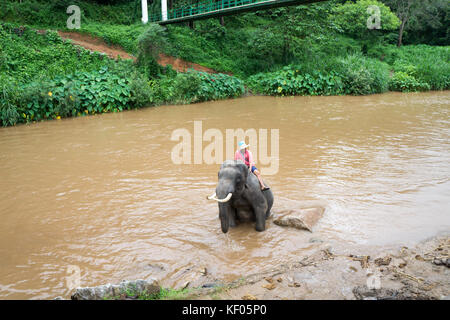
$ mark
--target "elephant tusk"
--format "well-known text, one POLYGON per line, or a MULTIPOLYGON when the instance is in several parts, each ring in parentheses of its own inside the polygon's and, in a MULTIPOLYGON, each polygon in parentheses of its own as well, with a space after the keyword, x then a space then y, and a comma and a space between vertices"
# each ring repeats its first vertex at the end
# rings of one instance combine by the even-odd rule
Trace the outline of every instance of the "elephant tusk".
POLYGON ((212 194, 214 195, 208 196, 207 195, 207 199, 210 200, 214 200, 216 197, 216 193, 212 194))
POLYGON ((218 199, 216 196, 216 193, 215 193, 211 196, 207 197, 208 200, 214 200, 221 203, 228 202, 232 196, 232 193, 229 193, 226 198, 222 199, 218 199))

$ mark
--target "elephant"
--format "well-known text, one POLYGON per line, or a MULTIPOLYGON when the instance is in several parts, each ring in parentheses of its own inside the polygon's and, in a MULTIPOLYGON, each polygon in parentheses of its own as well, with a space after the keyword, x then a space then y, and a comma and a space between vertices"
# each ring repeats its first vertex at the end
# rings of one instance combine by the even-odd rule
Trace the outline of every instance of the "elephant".
POLYGON ((218 202, 219 212, 219 216, 222 232, 227 233, 230 227, 236 226, 237 221, 256 221, 255 227, 256 231, 260 232, 265 230, 265 221, 270 215, 274 199, 271 189, 262 191, 258 179, 241 160, 226 160, 222 164, 218 173, 218 183, 216 191, 213 195, 208 197, 209 200, 214 200, 218 202))

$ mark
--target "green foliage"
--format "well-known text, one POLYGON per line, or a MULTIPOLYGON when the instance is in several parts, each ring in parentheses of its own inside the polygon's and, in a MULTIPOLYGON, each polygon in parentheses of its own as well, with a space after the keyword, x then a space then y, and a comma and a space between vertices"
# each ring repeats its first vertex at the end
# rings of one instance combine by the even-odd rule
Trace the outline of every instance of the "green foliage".
POLYGON ((153 105, 155 102, 154 94, 150 82, 146 77, 140 73, 135 71, 130 77, 129 84, 130 89, 131 93, 130 102, 134 107, 139 108, 139 107, 153 105))
POLYGON ((21 88, 20 99, 17 109, 22 116, 21 122, 39 121, 40 120, 100 113, 107 112, 116 112, 131 108, 129 101, 132 93, 128 81, 112 73, 105 67, 98 71, 89 73, 85 72, 80 72, 65 76, 60 76, 50 81, 44 82, 36 82, 25 85, 21 88))
POLYGON ((75 47, 69 43, 64 41, 53 31, 45 31, 44 34, 37 34, 36 31, 26 26, 22 27, 11 24, 0 24, 0 72, 20 83, 30 82, 37 78, 49 78, 55 75, 73 73, 76 71, 91 71, 96 70, 104 66, 112 66, 114 62, 97 53, 92 53, 79 47, 75 47))
POLYGON ((255 92, 263 94, 272 95, 335 95, 344 94, 343 78, 335 72, 325 73, 314 71, 311 73, 304 73, 300 66, 288 66, 278 71, 270 73, 262 73, 249 77, 247 81, 248 86, 255 92))
POLYGON ((389 73, 389 67, 387 64, 371 58, 367 58, 362 55, 350 55, 339 60, 339 65, 337 65, 337 71, 343 76, 345 91, 347 94, 358 95, 363 95, 377 93, 382 93, 388 91, 389 73))
POLYGON ((140 10, 136 10, 136 6, 139 5, 138 0, 130 1, 124 1, 114 4, 114 6, 108 5, 100 5, 92 1, 68 0, 25 0, 21 1, 15 0, 2 0, 0 3, 0 20, 7 22, 12 22, 36 26, 40 26, 61 28, 65 28, 67 19, 69 16, 66 11, 70 5, 76 5, 80 7, 81 11, 81 25, 93 22, 111 24, 123 24, 128 25, 139 21, 140 17, 140 10))
POLYGON ((118 45, 128 52, 133 54, 137 54, 138 48, 138 37, 147 27, 141 23, 129 25, 115 25, 107 23, 103 23, 89 22, 91 23, 82 24, 79 32, 89 34, 100 38, 104 40, 107 44, 112 45, 118 45))
POLYGON ((262 73, 249 77, 247 81, 248 86, 255 92, 272 95, 332 95, 349 94, 360 95, 385 92, 388 88, 389 74, 387 65, 374 59, 366 58, 361 55, 350 55, 346 57, 322 63, 317 69, 311 69, 304 66, 293 66, 285 67, 281 70, 270 73, 262 73))
POLYGON ((192 70, 186 73, 178 73, 175 78, 166 77, 152 82, 152 86, 155 98, 158 104, 163 102, 176 103, 192 103, 238 97, 245 93, 245 88, 243 82, 235 77, 230 76, 223 74, 211 74, 203 72, 198 72, 192 70))
POLYGON ((332 12, 330 19, 344 32, 354 37, 365 38, 376 31, 368 29, 367 24, 368 19, 374 13, 367 13, 369 6, 377 6, 380 11, 380 26, 382 31, 388 31, 397 29, 400 24, 400 22, 397 16, 391 12, 390 8, 378 1, 374 0, 359 0, 355 2, 348 1, 344 4, 340 5, 336 5, 332 12))
POLYGON ((0 88, 0 122, 3 126, 14 125, 18 122, 19 118, 19 114, 16 107, 17 99, 17 88, 11 83, 4 83, 0 88))
MULTIPOLYGON (((409 46, 403 46, 399 48, 395 46, 385 46, 375 51, 368 52, 374 57, 382 59, 390 65, 395 72, 403 72, 415 78, 420 84, 428 84, 431 90, 445 90, 450 88, 450 51, 449 47, 435 47, 424 45, 413 45, 409 46)), ((425 90, 426 86, 425 87, 420 90, 425 90)))
POLYGON ((389 82, 389 89, 392 91, 401 91, 405 92, 418 91, 425 91, 430 89, 430 86, 426 83, 422 83, 418 81, 411 75, 405 72, 400 71, 395 73, 389 82))
POLYGON ((157 61, 160 53, 167 47, 166 37, 164 28, 157 24, 149 24, 148 28, 139 36, 138 41, 138 63, 141 67, 145 69, 146 73, 149 77, 155 77, 160 73, 160 69, 159 65, 157 61))
MULTIPOLYGON (((242 96, 246 90, 240 78, 245 79, 248 86, 254 92, 273 95, 312 95, 367 94, 384 92, 388 89, 402 91, 441 90, 450 88, 450 60, 449 47, 433 47, 422 45, 396 47, 386 43, 395 43, 399 21, 389 8, 374 0, 343 1, 335 0, 312 4, 279 8, 225 17, 225 27, 216 19, 196 21, 193 29, 181 24, 168 26, 167 30, 155 24, 144 25, 140 23, 140 0, 116 1, 111 5, 104 5, 104 0, 27 0, 21 1, 6 0, 0 2, 0 68, 0 125, 4 126, 41 120, 117 111, 149 105, 191 103, 242 96), (37 29, 52 28, 64 29, 68 15, 65 10, 72 4, 79 5, 82 10, 81 32, 100 37, 109 44, 118 45, 138 57, 138 63, 111 60, 104 55, 93 53, 64 41, 53 30, 38 34, 30 25, 37 29), (191 61, 234 76, 196 72, 178 73, 170 67, 161 67, 156 63, 161 52, 191 61), (368 5, 377 5, 381 10, 381 30, 369 30, 366 25, 368 5)), ((442 0, 428 0, 420 3, 425 13, 415 12, 405 30, 405 39, 433 38, 435 34, 437 43, 448 44, 446 2, 442 0), (414 38, 407 32, 420 31, 414 38)), ((160 13, 160 2, 150 3, 149 13, 160 13)), ((173 6, 187 4, 188 0, 173 0, 173 6)))

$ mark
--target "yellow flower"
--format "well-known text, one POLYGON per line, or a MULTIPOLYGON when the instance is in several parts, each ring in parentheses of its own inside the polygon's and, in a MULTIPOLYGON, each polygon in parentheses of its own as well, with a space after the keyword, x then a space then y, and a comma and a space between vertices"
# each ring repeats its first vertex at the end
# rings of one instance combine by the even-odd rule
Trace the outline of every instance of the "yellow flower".
POLYGON ((284 80, 283 85, 286 85, 286 81, 285 82, 284 80))
POLYGON ((73 96, 69 96, 70 100, 73 101, 74 101, 74 100, 73 96))
POLYGON ((88 114, 88 110, 83 111, 87 114, 88 114))
POLYGON ((283 89, 281 89, 283 88, 279 86, 278 89, 278 93, 281 93, 283 89))
POLYGON ((48 94, 51 98, 52 96, 52 92, 48 92, 48 94))
POLYGON ((59 116, 57 116, 56 119, 60 120, 62 118, 59 116))

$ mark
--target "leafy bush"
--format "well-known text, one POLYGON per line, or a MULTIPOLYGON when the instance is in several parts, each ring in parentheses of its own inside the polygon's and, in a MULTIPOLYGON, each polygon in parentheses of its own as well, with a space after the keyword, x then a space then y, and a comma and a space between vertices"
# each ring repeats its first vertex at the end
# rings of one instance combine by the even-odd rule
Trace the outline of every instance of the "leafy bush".
POLYGON ((19 119, 19 114, 16 107, 17 99, 17 90, 15 86, 11 83, 4 83, 0 88, 0 124, 4 126, 13 125, 17 123, 19 119))
POLYGON ((342 75, 346 94, 361 95, 386 92, 388 90, 389 74, 389 69, 388 65, 375 59, 367 58, 361 55, 351 55, 340 59, 340 63, 337 67, 338 72, 342 75))
POLYGON ((220 73, 216 74, 212 74, 204 72, 198 72, 198 76, 200 80, 200 87, 197 96, 197 101, 202 101, 215 100, 238 97, 245 93, 245 89, 243 81, 235 77, 220 73))
POLYGON ((430 90, 430 86, 426 83, 422 83, 418 81, 411 75, 405 72, 400 71, 395 73, 389 82, 389 89, 392 91, 402 91, 406 92, 417 91, 423 91, 430 90))
POLYGON ((412 76, 420 83, 428 84, 431 90, 444 90, 450 88, 450 47, 444 47, 421 45, 410 45, 398 48, 395 46, 386 46, 375 51, 369 52, 372 56, 383 60, 390 64, 395 72, 404 72, 412 76))
POLYGON ((175 78, 165 77, 159 80, 153 80, 151 83, 155 99, 158 104, 163 103, 191 103, 230 98, 239 97, 246 91, 242 81, 234 77, 223 74, 212 74, 190 70, 188 73, 178 73, 175 78))
POLYGON ((333 71, 327 74, 316 71, 309 73, 302 73, 301 67, 292 66, 288 66, 279 71, 270 73, 262 73, 249 77, 247 81, 248 85, 254 92, 271 95, 336 95, 343 94, 344 92, 342 77, 340 75, 333 71))
POLYGON ((140 107, 151 102, 151 97, 146 93, 143 78, 136 75, 131 79, 125 79, 111 72, 105 67, 93 73, 81 72, 66 76, 59 76, 50 81, 33 82, 16 88, 12 86, 3 86, 2 94, 0 118, 2 125, 13 125, 19 122, 25 122, 38 121, 46 119, 58 119, 62 117, 66 117, 109 112, 116 112, 135 107, 140 107))
POLYGON ((81 11, 81 24, 83 25, 95 21, 99 23, 118 24, 124 24, 128 25, 138 21, 140 17, 139 5, 139 1, 120 1, 112 5, 100 5, 92 1, 72 0, 28 0, 24 1, 12 0, 2 0, 0 3, 0 20, 5 21, 12 21, 23 24, 31 24, 48 27, 53 27, 64 28, 68 17, 66 10, 71 5, 76 5, 80 7, 81 11))

